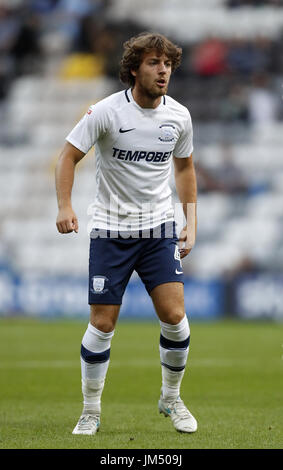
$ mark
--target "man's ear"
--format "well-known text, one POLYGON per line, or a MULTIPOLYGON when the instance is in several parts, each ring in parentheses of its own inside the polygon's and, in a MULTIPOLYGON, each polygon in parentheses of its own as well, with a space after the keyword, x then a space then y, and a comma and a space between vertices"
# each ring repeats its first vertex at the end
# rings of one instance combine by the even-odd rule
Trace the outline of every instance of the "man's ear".
POLYGON ((137 71, 132 69, 130 70, 132 71, 130 71, 133 76, 136 77, 137 71))

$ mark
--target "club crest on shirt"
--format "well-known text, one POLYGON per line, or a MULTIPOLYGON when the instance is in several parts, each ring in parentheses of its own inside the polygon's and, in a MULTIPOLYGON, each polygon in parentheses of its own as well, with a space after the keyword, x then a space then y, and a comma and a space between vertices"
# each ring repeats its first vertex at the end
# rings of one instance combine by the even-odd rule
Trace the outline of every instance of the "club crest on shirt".
POLYGON ((92 279, 93 294, 102 294, 108 291, 109 290, 105 288, 105 284, 108 280, 109 279, 103 276, 95 276, 92 279))
POLYGON ((159 126, 160 131, 159 140, 165 142, 171 142, 175 140, 175 136, 174 133, 175 127, 171 124, 163 124, 159 126))

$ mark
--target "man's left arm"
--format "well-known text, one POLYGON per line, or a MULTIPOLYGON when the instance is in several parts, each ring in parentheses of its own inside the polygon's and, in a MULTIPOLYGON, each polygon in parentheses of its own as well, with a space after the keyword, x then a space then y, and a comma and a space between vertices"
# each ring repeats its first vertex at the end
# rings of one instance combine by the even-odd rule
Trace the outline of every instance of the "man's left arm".
POLYGON ((197 227, 197 185, 196 174, 192 154, 187 158, 180 158, 174 157, 175 181, 177 193, 181 203, 183 204, 183 210, 186 221, 186 225, 181 232, 179 240, 180 242, 180 255, 182 259, 189 254, 195 243, 197 227))

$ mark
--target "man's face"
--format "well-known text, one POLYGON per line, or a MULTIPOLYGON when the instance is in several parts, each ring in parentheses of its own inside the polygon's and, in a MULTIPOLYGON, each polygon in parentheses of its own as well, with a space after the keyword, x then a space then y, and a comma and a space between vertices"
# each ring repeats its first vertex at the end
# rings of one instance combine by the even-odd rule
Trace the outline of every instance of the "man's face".
POLYGON ((171 60, 164 54, 158 55, 158 51, 154 50, 144 55, 138 70, 131 72, 135 77, 135 88, 139 88, 139 91, 152 98, 156 98, 165 95, 167 92, 172 69, 171 60))

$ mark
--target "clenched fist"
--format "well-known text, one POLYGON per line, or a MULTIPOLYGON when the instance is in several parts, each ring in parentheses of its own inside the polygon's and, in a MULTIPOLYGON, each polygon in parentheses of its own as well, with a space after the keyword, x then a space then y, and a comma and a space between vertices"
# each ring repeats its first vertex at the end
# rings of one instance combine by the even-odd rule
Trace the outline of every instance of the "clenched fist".
POLYGON ((76 215, 71 207, 67 207, 69 208, 63 208, 59 210, 58 215, 56 221, 56 225, 59 232, 63 234, 74 232, 78 233, 78 221, 76 215))

